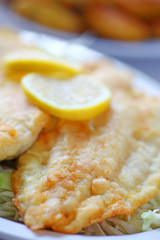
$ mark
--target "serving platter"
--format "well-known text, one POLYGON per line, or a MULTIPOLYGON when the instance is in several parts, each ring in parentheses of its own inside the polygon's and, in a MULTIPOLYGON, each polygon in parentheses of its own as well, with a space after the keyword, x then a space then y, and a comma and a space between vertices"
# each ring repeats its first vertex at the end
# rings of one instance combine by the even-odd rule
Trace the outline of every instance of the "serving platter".
MULTIPOLYGON (((13 239, 20 240, 53 240, 88 240, 93 239, 101 240, 105 239, 114 240, 148 240, 152 238, 156 239, 160 238, 160 230, 158 229, 147 232, 128 235, 114 236, 86 236, 78 234, 76 235, 71 235, 56 233, 51 231, 47 231, 43 230, 34 232, 27 228, 24 224, 15 222, 2 218, 0 218, 0 239, 15 240, 13 239)), ((71 61, 75 61, 79 63, 89 60, 97 59, 105 57, 104 55, 83 46, 79 45, 74 42, 62 40, 57 38, 50 37, 46 35, 29 31, 25 31, 19 30, 17 33, 20 39, 26 44, 32 46, 36 46, 42 48, 58 57, 65 57, 71 61)), ((137 70, 127 65, 120 62, 115 59, 111 59, 117 67, 125 69, 130 69, 133 73, 133 77, 134 79, 133 84, 135 88, 145 91, 148 95, 160 96, 160 84, 151 78, 137 70)))

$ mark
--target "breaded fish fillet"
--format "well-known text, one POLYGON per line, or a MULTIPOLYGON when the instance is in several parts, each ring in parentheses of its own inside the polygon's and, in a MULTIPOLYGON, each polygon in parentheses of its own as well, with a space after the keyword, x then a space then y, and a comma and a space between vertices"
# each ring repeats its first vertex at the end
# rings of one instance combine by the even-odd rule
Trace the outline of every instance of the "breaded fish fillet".
MULTIPOLYGON (((18 35, 16 31, 8 30, 2 27, 0 27, 0 63, 2 59, 2 58, 11 51, 16 50, 14 49, 18 50, 26 48, 27 46, 26 47, 20 39, 20 36, 18 35)), ((0 67, 1 69, 1 65, 0 67)))
POLYGON ((41 134, 38 139, 29 150, 19 158, 18 170, 13 174, 13 185, 16 196, 14 202, 24 217, 25 224, 34 230, 45 228, 50 228, 56 231, 66 233, 77 233, 85 227, 93 223, 102 221, 107 218, 119 214, 124 214, 129 215, 138 208, 141 204, 145 203, 158 194, 160 189, 160 101, 143 96, 139 97, 131 96, 124 92, 114 92, 112 99, 110 109, 93 120, 82 122, 60 121, 55 129, 47 133, 41 134))
POLYGON ((121 67, 121 68, 118 67, 109 60, 107 59, 102 59, 100 60, 88 62, 84 64, 84 70, 85 72, 90 74, 95 78, 101 82, 105 84, 113 91, 120 90, 127 91, 131 90, 132 76, 132 75, 131 71, 125 68, 125 69, 121 67))
POLYGON ((25 97, 18 83, 6 81, 1 81, 0 86, 0 145, 0 161, 6 159, 11 159, 17 156, 31 146, 44 126, 49 122, 49 116, 45 113, 29 103, 25 97))
POLYGON ((24 44, 20 42, 20 40, 17 33, 9 30, 0 29, 0 161, 6 159, 11 159, 17 156, 21 153, 25 151, 29 147, 30 147, 37 137, 42 128, 48 123, 50 117, 45 113, 32 105, 27 101, 18 83, 4 80, 3 74, 1 60, 5 54, 14 49, 20 49, 24 48, 24 44))

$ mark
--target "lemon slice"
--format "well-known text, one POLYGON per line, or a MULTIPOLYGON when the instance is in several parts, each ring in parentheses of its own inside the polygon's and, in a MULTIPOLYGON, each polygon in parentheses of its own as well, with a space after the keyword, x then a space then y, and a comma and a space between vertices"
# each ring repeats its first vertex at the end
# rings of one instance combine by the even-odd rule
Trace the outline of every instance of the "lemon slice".
POLYGON ((94 80, 88 75, 78 75, 72 78, 64 80, 61 80, 50 77, 37 74, 28 74, 22 78, 21 84, 24 91, 26 95, 32 103, 38 106, 43 109, 50 114, 58 117, 63 119, 74 120, 87 120, 91 119, 95 117, 104 111, 108 108, 111 96, 110 90, 104 85, 94 80))
POLYGON ((5 74, 13 79, 18 79, 18 80, 23 76, 29 73, 33 72, 45 74, 51 74, 58 78, 62 78, 71 77, 81 72, 81 69, 79 65, 74 63, 69 62, 62 59, 57 58, 53 56, 48 53, 38 49, 28 49, 24 50, 12 52, 6 55, 3 60, 3 67, 5 74))

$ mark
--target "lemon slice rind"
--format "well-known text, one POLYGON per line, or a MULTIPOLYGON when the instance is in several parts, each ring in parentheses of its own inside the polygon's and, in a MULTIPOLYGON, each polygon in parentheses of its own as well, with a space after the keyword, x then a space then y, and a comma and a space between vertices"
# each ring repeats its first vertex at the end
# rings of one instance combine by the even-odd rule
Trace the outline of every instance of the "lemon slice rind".
POLYGON ((6 75, 10 77, 14 80, 18 80, 25 75, 32 72, 35 72, 43 74, 51 74, 58 78, 71 77, 77 74, 81 73, 82 70, 80 65, 75 63, 64 60, 65 59, 56 58, 48 53, 41 50, 35 49, 27 49, 29 50, 14 51, 6 55, 3 60, 3 68, 6 75))
MULTIPOLYGON (((42 91, 38 91, 35 86, 37 84, 33 81, 36 79, 43 79, 44 77, 44 85, 45 83, 45 79, 48 77, 35 74, 28 74, 22 78, 21 85, 25 94, 32 103, 54 116, 64 119, 73 120, 87 120, 91 119, 95 117, 106 110, 109 106, 111 96, 111 92, 110 91, 107 87, 85 75, 81 75, 74 78, 73 79, 74 82, 77 78, 81 78, 86 80, 82 81, 81 88, 85 87, 82 85, 86 81, 88 85, 92 84, 93 86, 92 87, 97 89, 98 87, 100 95, 96 96, 93 96, 95 97, 89 101, 91 102, 86 102, 82 104, 77 104, 74 100, 76 99, 71 99, 71 102, 68 104, 63 103, 61 104, 52 99, 48 99, 47 95, 43 93, 43 89, 42 91)), ((73 84, 72 79, 71 80, 67 80, 65 81, 69 84, 73 84)), ((62 88, 62 91, 61 96, 65 98, 64 93, 62 88)), ((60 84, 62 80, 58 80, 60 84)), ((50 85, 48 88, 50 93, 50 85)), ((67 94, 71 94, 68 90, 67 94)))

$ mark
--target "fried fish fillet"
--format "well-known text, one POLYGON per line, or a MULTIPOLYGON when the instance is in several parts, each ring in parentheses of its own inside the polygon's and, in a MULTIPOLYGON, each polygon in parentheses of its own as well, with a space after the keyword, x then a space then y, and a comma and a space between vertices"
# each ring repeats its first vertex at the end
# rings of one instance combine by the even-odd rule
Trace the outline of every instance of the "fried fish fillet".
POLYGON ((133 75, 131 71, 125 68, 120 68, 116 66, 113 63, 113 62, 108 59, 104 58, 106 59, 99 59, 96 61, 92 61, 85 63, 83 67, 84 71, 88 74, 90 74, 99 81, 106 85, 113 91, 119 90, 126 91, 131 91, 132 85, 132 81, 133 75))
POLYGON ((54 130, 41 134, 38 139, 29 150, 19 158, 18 170, 13 175, 13 184, 16 197, 13 201, 24 217, 25 224, 34 230, 45 228, 50 228, 56 231, 66 233, 77 233, 85 227, 93 223, 102 221, 107 218, 115 215, 122 214, 128 215, 135 211, 141 204, 145 203, 158 194, 160 189, 160 106, 159 100, 141 96, 141 97, 128 94, 122 91, 114 92, 112 99, 110 109, 93 120, 82 122, 74 122, 61 120, 54 130))
POLYGON ((3 57, 11 51, 15 50, 16 49, 18 50, 23 49, 28 47, 26 45, 25 47, 23 43, 20 39, 20 38, 19 34, 15 31, 10 30, 2 27, 0 27, 0 70, 1 68, 1 61, 3 57))
POLYGON ((18 83, 13 82, 5 80, 3 76, 2 65, 1 60, 4 56, 6 54, 14 49, 22 49, 25 47, 23 43, 21 43, 18 35, 16 32, 4 29, 0 29, 0 100, 0 161, 6 159, 11 159, 17 156, 21 153, 25 151, 35 140, 41 130, 48 122, 50 118, 47 114, 30 104, 26 99, 18 83))
POLYGON ((0 86, 0 145, 0 161, 6 159, 11 159, 17 156, 21 153, 25 151, 35 140, 42 129, 49 121, 50 116, 29 103, 25 97, 18 83, 6 81, 1 81, 0 86))

